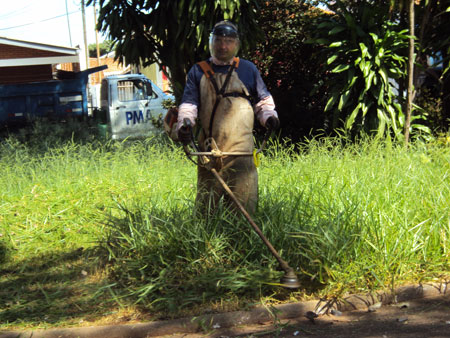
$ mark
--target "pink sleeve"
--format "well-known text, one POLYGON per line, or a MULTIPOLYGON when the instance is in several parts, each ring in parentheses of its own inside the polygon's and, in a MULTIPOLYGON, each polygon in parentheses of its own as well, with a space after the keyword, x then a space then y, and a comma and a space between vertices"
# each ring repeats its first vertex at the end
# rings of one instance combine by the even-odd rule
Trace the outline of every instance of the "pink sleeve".
POLYGON ((197 117, 198 111, 198 109, 196 105, 189 103, 182 103, 179 107, 178 112, 177 127, 177 131, 182 127, 184 118, 188 118, 191 122, 192 126, 196 125, 195 124, 195 121, 197 117))
POLYGON ((265 126, 265 124, 268 118, 273 116, 277 118, 278 118, 277 112, 275 110, 275 104, 271 95, 269 95, 261 100, 257 103, 255 104, 253 108, 256 116, 262 126, 265 126))

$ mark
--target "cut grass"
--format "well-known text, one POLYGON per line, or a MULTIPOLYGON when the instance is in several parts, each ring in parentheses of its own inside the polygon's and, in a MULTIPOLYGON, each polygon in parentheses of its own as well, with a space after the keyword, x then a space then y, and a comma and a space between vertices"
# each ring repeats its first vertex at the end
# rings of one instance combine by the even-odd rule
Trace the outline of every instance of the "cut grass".
POLYGON ((287 144, 270 144, 259 170, 261 200, 254 219, 274 246, 297 272, 304 288, 293 293, 274 286, 282 275, 275 260, 242 217, 230 215, 226 209, 219 210, 215 216, 204 219, 193 218, 192 211, 195 194, 195 169, 179 149, 156 138, 140 141, 98 143, 60 142, 58 146, 22 143, 10 137, 0 145, 0 224, 0 268, 0 329, 83 325, 194 315, 207 311, 233 310, 252 305, 262 299, 276 302, 315 296, 340 298, 344 293, 392 289, 401 283, 443 278, 449 275, 450 247, 450 190, 448 180, 450 169, 450 148, 436 144, 417 144, 410 150, 375 141, 364 141, 346 145, 339 139, 313 140, 295 150, 287 144))

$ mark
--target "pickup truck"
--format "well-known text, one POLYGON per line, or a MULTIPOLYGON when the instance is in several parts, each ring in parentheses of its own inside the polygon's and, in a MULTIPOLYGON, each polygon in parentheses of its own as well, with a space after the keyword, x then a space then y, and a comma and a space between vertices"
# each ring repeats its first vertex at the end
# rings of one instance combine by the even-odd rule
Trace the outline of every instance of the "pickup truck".
POLYGON ((102 81, 100 91, 102 123, 108 135, 113 139, 124 139, 129 137, 133 138, 146 136, 160 131, 156 125, 161 124, 167 110, 163 106, 163 101, 169 99, 173 99, 173 96, 167 94, 142 74, 126 74, 105 77, 102 81))
MULTIPOLYGON (((87 88, 88 78, 90 74, 106 69, 106 65, 79 72, 63 72, 64 79, 18 84, 10 84, 0 85, 0 129, 4 126, 23 126, 37 119, 44 119, 50 121, 62 121, 72 118, 86 119, 92 116, 88 109, 89 103, 87 88)), ((100 89, 100 106, 93 109, 95 116, 100 123, 98 127, 101 134, 108 138, 117 139, 143 137, 159 132, 158 126, 167 112, 162 103, 167 99, 173 99, 173 95, 168 95, 142 74, 125 74, 105 77, 102 81, 100 89)))

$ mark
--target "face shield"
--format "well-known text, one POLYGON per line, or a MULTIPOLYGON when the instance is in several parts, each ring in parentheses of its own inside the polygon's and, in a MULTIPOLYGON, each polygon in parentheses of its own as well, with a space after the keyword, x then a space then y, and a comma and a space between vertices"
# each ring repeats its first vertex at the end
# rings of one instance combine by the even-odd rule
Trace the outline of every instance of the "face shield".
POLYGON ((233 27, 227 24, 223 24, 215 27, 212 32, 210 36, 209 45, 210 52, 212 56, 219 60, 223 62, 227 62, 231 60, 235 56, 236 56, 239 49, 240 43, 238 34, 237 30, 233 27))

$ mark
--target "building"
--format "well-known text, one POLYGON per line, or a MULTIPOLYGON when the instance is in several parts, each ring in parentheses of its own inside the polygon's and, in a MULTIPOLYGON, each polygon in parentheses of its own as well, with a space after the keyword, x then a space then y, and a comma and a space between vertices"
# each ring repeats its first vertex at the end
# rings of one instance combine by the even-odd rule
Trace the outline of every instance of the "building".
POLYGON ((168 79, 158 65, 155 63, 147 67, 126 65, 126 62, 119 62, 119 60, 115 60, 115 54, 113 51, 98 58, 89 58, 89 67, 91 68, 103 65, 108 65, 108 69, 101 72, 95 73, 90 76, 90 84, 95 85, 100 84, 103 77, 130 73, 140 73, 144 75, 165 92, 170 92, 171 89, 170 84, 168 79))
POLYGON ((0 84, 14 84, 50 80, 56 77, 57 66, 62 64, 66 67, 60 69, 71 71, 80 71, 80 49, 78 48, 57 46, 27 41, 0 37, 0 84))

